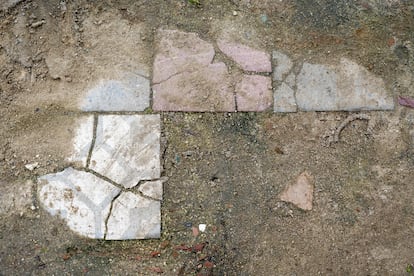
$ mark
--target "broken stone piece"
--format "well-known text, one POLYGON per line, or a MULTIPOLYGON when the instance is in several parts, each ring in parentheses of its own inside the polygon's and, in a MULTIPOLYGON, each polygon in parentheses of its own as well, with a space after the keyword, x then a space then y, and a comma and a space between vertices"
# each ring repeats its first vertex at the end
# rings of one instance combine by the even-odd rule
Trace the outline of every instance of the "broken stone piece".
POLYGON ((89 168, 105 176, 126 188, 130 188, 136 186, 140 180, 147 180, 158 179, 160 176, 160 115, 100 115, 98 119, 95 144, 92 153, 89 168))
POLYGON ((237 107, 238 111, 264 111, 270 108, 272 104, 272 98, 271 81, 270 77, 263 76, 257 75, 243 75, 242 80, 236 86, 236 97, 237 107))
POLYGON ((153 86, 153 109, 156 111, 176 111, 199 112, 231 112, 235 111, 235 106, 234 95, 231 87, 232 82, 224 63, 215 63, 206 67, 202 67, 197 70, 176 75, 167 80, 153 86))
POLYGON ((293 89, 289 86, 283 82, 275 91, 274 94, 274 112, 295 112, 297 111, 297 107, 294 93, 295 93, 293 89))
POLYGON ((87 158, 89 154, 90 149, 93 138, 93 134, 94 120, 92 115, 88 115, 90 116, 85 116, 78 119, 77 126, 75 131, 75 135, 72 141, 73 142, 72 153, 68 158, 68 161, 73 162, 80 162, 82 166, 86 166, 87 158))
POLYGON ((174 30, 159 30, 158 33, 159 40, 153 68, 153 83, 159 83, 166 80, 175 75, 186 72, 189 73, 201 67, 208 66, 212 61, 215 54, 213 46, 209 43, 199 38, 198 34, 185 32, 174 30))
POLYGON ((313 183, 313 177, 309 173, 305 171, 298 176, 295 183, 287 186, 285 190, 281 193, 280 198, 283 201, 292 203, 298 207, 304 210, 312 210, 314 184, 313 183))
POLYGON ((224 54, 228 56, 236 62, 243 70, 251 72, 270 72, 272 71, 270 59, 270 55, 265 52, 251 48, 247 46, 222 40, 218 40, 217 44, 219 48, 224 54))
POLYGON ((38 190, 39 200, 47 211, 52 215, 58 215, 66 222, 70 229, 85 237, 100 239, 104 238, 105 232, 105 221, 109 214, 112 200, 120 193, 120 189, 90 173, 76 170, 72 168, 68 168, 63 171, 58 173, 45 175, 39 178, 39 185, 38 190))
POLYGON ((346 111, 365 110, 389 110, 394 108, 394 103, 393 98, 386 90, 384 81, 380 78, 375 76, 363 67, 348 59, 342 58, 339 64, 333 65, 325 65, 304 63, 302 69, 297 78, 297 89, 296 96, 297 104, 300 110, 309 111, 338 111, 342 110, 346 111))
POLYGON ((131 192, 124 192, 114 201, 111 213, 108 220, 107 227, 108 231, 106 237, 107 240, 145 239, 152 238, 159 238, 161 229, 161 209, 160 202, 144 198, 131 192))
POLYGON ((285 78, 286 74, 290 71, 293 65, 293 63, 289 57, 283 53, 279 51, 273 51, 272 56, 272 58, 275 64, 276 64, 273 69, 273 80, 276 81, 281 81, 285 78))
POLYGON ((138 190, 144 195, 148 197, 150 197, 157 200, 162 200, 163 190, 163 182, 166 180, 155 180, 153 181, 148 181, 142 184, 138 187, 138 190))

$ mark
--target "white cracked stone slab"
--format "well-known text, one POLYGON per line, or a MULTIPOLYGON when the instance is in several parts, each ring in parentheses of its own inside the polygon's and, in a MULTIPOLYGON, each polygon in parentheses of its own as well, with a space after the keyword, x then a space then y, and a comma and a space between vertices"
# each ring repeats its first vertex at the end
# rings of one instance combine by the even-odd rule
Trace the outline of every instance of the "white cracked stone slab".
POLYGON ((93 128, 94 122, 93 115, 88 115, 90 116, 85 116, 81 118, 76 122, 77 126, 75 131, 75 135, 72 141, 73 144, 72 149, 72 153, 67 159, 71 162, 79 162, 82 166, 86 166, 87 158, 89 154, 90 149, 93 138, 93 128))
POLYGON ((276 64, 273 69, 273 80, 276 81, 281 81, 285 78, 286 74, 290 71, 293 65, 293 63, 289 57, 285 54, 279 51, 273 51, 272 56, 273 62, 276 64))
POLYGON ((45 175, 39 178, 39 185, 38 190, 39 200, 47 211, 53 216, 58 215, 66 222, 70 229, 85 237, 100 239, 104 238, 106 228, 105 223, 110 211, 111 201, 120 193, 120 189, 101 179, 90 173, 76 170, 72 168, 68 168, 63 171, 58 173, 45 175))
POLYGON ((130 188, 136 186, 140 180, 149 180, 158 179, 160 176, 160 115, 100 115, 98 119, 95 144, 91 156, 89 168, 105 176, 126 188, 130 188))
POLYGON ((131 192, 124 192, 114 201, 111 214, 108 219, 107 226, 108 231, 106 236, 106 240, 144 239, 155 238, 160 238, 161 224, 161 202, 144 198, 131 192))
POLYGON ((384 81, 371 73, 365 68, 346 58, 342 58, 338 64, 334 65, 327 65, 304 63, 301 71, 297 77, 297 87, 296 96, 297 104, 300 110, 309 111, 331 111, 380 110, 390 110, 394 108, 394 104, 393 97, 387 92, 384 81))
POLYGON ((89 90, 86 96, 82 101, 81 106, 81 110, 86 111, 144 111, 149 106, 150 90, 150 83, 147 78, 138 74, 134 74, 125 74, 124 79, 102 80, 94 87, 89 90))
POLYGON ((288 85, 284 83, 286 82, 282 82, 282 83, 274 92, 274 112, 295 112, 297 111, 297 107, 295 97, 295 91, 288 85))

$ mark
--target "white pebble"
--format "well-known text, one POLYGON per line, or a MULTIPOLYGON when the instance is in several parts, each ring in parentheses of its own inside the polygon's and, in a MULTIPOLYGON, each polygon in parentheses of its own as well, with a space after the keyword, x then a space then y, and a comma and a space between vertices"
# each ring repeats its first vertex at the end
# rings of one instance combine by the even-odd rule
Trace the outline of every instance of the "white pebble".
POLYGON ((199 224, 199 231, 201 232, 205 232, 206 228, 206 224, 199 224))

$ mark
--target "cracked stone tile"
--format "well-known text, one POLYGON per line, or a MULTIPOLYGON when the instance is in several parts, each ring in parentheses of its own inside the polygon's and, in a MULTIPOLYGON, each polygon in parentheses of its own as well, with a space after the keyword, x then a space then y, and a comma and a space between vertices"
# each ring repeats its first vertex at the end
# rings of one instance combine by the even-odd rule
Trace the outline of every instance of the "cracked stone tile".
POLYGON ((153 67, 153 83, 159 83, 166 80, 175 75, 186 72, 189 73, 201 67, 208 66, 213 60, 215 53, 213 46, 209 43, 199 38, 198 34, 185 32, 174 30, 159 30, 158 35, 159 41, 153 67))
POLYGON ((148 181, 142 184, 138 187, 138 190, 144 195, 151 198, 158 200, 162 200, 163 192, 163 182, 164 184, 165 180, 156 180, 154 181, 148 181))
POLYGON ((272 56, 273 60, 276 64, 273 69, 273 80, 276 81, 281 81, 285 78, 286 74, 290 71, 293 65, 293 63, 289 57, 285 54, 279 51, 273 51, 272 56))
POLYGON ((72 168, 68 168, 63 171, 58 173, 50 174, 39 177, 39 182, 38 191, 39 199, 45 209, 53 216, 57 215, 67 222, 69 228, 81 235, 91 238, 100 239, 104 238, 105 232, 105 222, 109 214, 112 200, 120 193, 120 189, 90 173, 76 170, 72 168))
POLYGON ((282 83, 274 92, 274 112, 295 112, 297 111, 297 107, 295 97, 295 91, 288 85, 284 82, 282 82, 282 83))
POLYGON ((237 107, 238 111, 264 111, 270 108, 272 104, 272 97, 271 78, 269 77, 257 75, 243 75, 241 80, 236 86, 236 97, 237 107))
POLYGON ((91 116, 85 116, 79 119, 77 125, 78 123, 77 129, 76 127, 75 135, 72 141, 73 143, 72 155, 68 157, 68 161, 73 162, 79 162, 82 166, 86 166, 88 156, 93 138, 94 119, 92 114, 91 116))
POLYGON ((108 240, 145 239, 154 238, 159 238, 161 229, 161 206, 159 201, 144 198, 131 192, 123 192, 113 203, 112 210, 107 223, 107 234, 105 238, 108 240))
POLYGON ((222 40, 218 40, 217 44, 220 50, 226 55, 235 61, 243 70, 251 72, 272 72, 270 57, 268 53, 243 45, 222 40))
POLYGON ((309 111, 332 111, 379 110, 390 110, 394 108, 394 103, 393 98, 386 90, 384 81, 380 78, 375 76, 363 67, 348 59, 342 58, 338 64, 334 65, 327 65, 304 63, 301 71, 297 77, 297 87, 296 96, 297 104, 300 110, 309 111))
POLYGON ((234 96, 232 88, 232 81, 224 63, 215 63, 208 66, 199 68, 197 70, 176 75, 167 80, 153 86, 153 109, 157 111, 176 111, 199 112, 212 112, 216 111, 227 112, 231 112, 235 111, 235 105, 234 96))
POLYGON ((139 181, 157 179, 160 177, 160 115, 102 115, 98 117, 95 143, 92 152, 89 168, 127 188, 135 187, 139 181))
POLYGON ((123 79, 101 80, 99 84, 88 91, 86 96, 82 101, 81 106, 81 110, 86 111, 143 111, 149 106, 150 90, 150 83, 148 79, 138 74, 128 74, 126 72, 123 79))

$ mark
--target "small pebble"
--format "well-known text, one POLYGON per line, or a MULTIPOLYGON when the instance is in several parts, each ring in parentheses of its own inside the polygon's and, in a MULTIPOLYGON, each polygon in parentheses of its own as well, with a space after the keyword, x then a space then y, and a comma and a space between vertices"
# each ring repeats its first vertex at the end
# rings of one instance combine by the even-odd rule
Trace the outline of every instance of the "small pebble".
POLYGON ((233 16, 237 16, 238 14, 238 12, 237 11, 233 11, 233 16))
POLYGON ((201 232, 205 232, 206 228, 206 224, 199 224, 199 229, 201 232))

